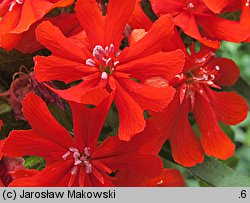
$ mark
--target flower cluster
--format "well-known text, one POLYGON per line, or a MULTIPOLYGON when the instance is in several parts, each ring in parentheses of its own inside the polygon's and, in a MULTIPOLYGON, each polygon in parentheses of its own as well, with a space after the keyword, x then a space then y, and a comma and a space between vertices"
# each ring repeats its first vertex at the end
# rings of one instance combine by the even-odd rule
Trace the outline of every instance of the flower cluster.
POLYGON ((215 57, 222 40, 238 43, 250 41, 250 1, 209 0, 150 0, 152 9, 158 18, 153 22, 143 11, 140 0, 107 1, 79 0, 3 0, 0 3, 0 46, 6 50, 16 49, 24 53, 32 53, 34 64, 31 71, 16 78, 8 92, 9 98, 12 107, 21 119, 29 123, 30 129, 10 131, 8 137, 0 142, 0 185, 5 186, 161 186, 185 186, 184 178, 178 170, 165 168, 159 154, 165 143, 170 142, 172 159, 182 166, 191 167, 204 161, 204 154, 224 160, 232 156, 235 150, 235 145, 221 128, 219 122, 232 126, 243 121, 247 117, 248 106, 243 97, 234 92, 225 91, 224 87, 233 85, 238 79, 240 72, 236 64, 231 59, 215 57), (53 116, 47 105, 52 103, 64 109, 70 109, 73 126, 69 129, 53 116), (42 157, 46 163, 41 169, 24 167, 24 159, 31 156, 42 157), (115 135, 111 136, 103 131, 112 113, 116 115, 115 135), (63 13, 55 17, 51 17, 53 11, 64 6, 75 12, 63 13), (238 20, 226 19, 223 14, 242 11, 238 20), (197 123, 198 131, 193 129, 190 117, 197 123), (192 43, 188 45, 183 42, 184 37, 191 39, 192 43), (43 49, 50 50, 45 54, 36 54, 43 49))

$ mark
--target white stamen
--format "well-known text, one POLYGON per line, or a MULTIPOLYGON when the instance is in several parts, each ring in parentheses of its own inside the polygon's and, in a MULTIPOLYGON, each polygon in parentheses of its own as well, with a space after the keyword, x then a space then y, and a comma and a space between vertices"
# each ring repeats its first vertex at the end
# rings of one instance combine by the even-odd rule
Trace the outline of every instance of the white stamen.
POLYGON ((85 63, 86 63, 86 65, 94 67, 95 65, 95 61, 92 59, 87 59, 85 63))
POLYGON ((68 149, 72 152, 78 152, 78 149, 73 147, 71 147, 68 149))
POLYGON ((188 94, 190 97, 194 97, 195 96, 195 92, 192 90, 188 90, 188 94))
POLYGON ((88 159, 84 156, 81 156, 80 158, 80 162, 81 160, 82 162, 87 160, 88 159))
POLYGON ((16 3, 21 4, 23 4, 23 0, 16 0, 16 3))
POLYGON ((201 80, 208 80, 208 76, 205 74, 203 74, 201 80))
POLYGON ((65 161, 70 154, 70 151, 67 151, 62 157, 65 161))
POLYGON ((197 60, 198 63, 202 63, 207 60, 206 59, 205 57, 204 57, 202 58, 197 60))
POLYGON ((79 152, 74 152, 73 155, 74 159, 77 159, 81 156, 79 152))
POLYGON ((112 59, 110 58, 109 57, 106 61, 106 64, 107 66, 112 59))
POLYGON ((15 6, 16 3, 11 3, 10 7, 9 8, 9 12, 11 12, 12 11, 14 6, 15 6))
POLYGON ((75 166, 71 169, 71 174, 74 175, 76 175, 78 170, 78 168, 79 167, 75 166))
POLYGON ((78 160, 75 160, 74 165, 76 166, 83 163, 81 162, 83 161, 78 160))
MULTIPOLYGON (((101 66, 104 66, 104 70, 102 69, 100 69, 104 71, 107 67, 108 65, 110 69, 112 69, 120 62, 118 61, 113 62, 116 56, 117 57, 120 53, 120 51, 116 52, 118 53, 113 54, 115 50, 115 48, 113 44, 109 44, 111 45, 107 46, 104 48, 100 45, 96 45, 94 48, 92 53, 95 58, 99 61, 101 62, 101 66)), ((86 63, 87 65, 91 66, 95 66, 96 64, 94 60, 88 59, 87 58, 86 63)), ((104 79, 106 78, 106 75, 103 75, 104 79)))
POLYGON ((22 3, 23 5, 23 0, 16 0, 10 4, 9 11, 10 13, 12 11, 14 6, 17 4, 21 5, 22 3))
POLYGON ((85 170, 87 174, 91 173, 92 171, 92 165, 87 161, 83 163, 85 164, 85 170))
POLYGON ((179 79, 182 79, 184 76, 183 72, 182 74, 177 74, 175 77, 179 79))
POLYGON ((212 79, 210 80, 214 80, 215 79, 215 75, 213 74, 210 75, 212 79))
POLYGON ((221 68, 217 65, 216 64, 215 68, 218 72, 220 69, 221 68))
POLYGON ((112 44, 110 44, 109 51, 111 53, 115 52, 114 51, 114 45, 112 44))
POLYGON ((101 77, 102 79, 107 80, 108 76, 109 75, 105 72, 102 72, 101 77))
POLYGON ((86 157, 90 156, 90 147, 86 147, 85 146, 84 151, 85 156, 88 156, 86 157))
POLYGON ((102 57, 101 59, 104 63, 105 61, 105 65, 107 63, 107 59, 104 57, 102 57))
POLYGON ((158 182, 157 181, 157 185, 159 185, 163 183, 165 181, 161 180, 158 182))
POLYGON ((247 0, 246 4, 245 4, 247 8, 250 4, 250 0, 247 0))
POLYGON ((106 45, 105 50, 104 52, 107 57, 109 54, 109 47, 107 46, 106 45))
POLYGON ((193 3, 189 3, 187 7, 192 9, 193 8, 195 7, 193 3))
POLYGON ((114 66, 118 65, 120 62, 119 61, 115 61, 114 64, 114 66))
POLYGON ((96 45, 95 48, 94 48, 92 53, 95 58, 100 59, 101 59, 103 54, 104 54, 104 48, 103 50, 102 46, 98 45, 96 45))
POLYGON ((115 56, 118 57, 121 53, 120 49, 119 52, 118 50, 115 56))
POLYGON ((80 167, 84 167, 87 174, 91 173, 92 171, 92 166, 89 160, 90 156, 90 147, 85 147, 84 150, 83 155, 80 154, 77 148, 71 147, 70 146, 69 151, 67 151, 62 157, 65 161, 69 155, 73 152, 73 155, 72 155, 74 159, 74 165, 71 170, 71 174, 73 175, 77 175, 79 168, 80 167))

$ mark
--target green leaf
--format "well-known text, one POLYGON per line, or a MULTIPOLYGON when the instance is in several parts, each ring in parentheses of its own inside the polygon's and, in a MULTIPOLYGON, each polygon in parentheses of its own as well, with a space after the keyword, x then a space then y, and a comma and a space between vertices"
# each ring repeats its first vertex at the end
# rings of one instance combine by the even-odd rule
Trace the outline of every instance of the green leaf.
POLYGON ((45 161, 42 157, 32 156, 27 156, 29 157, 25 157, 25 165, 24 163, 25 168, 33 169, 42 170, 45 166, 46 165, 45 161))
POLYGON ((245 176, 241 174, 240 174, 229 167, 225 165, 221 162, 215 159, 210 157, 206 157, 203 163, 187 169, 190 171, 197 177, 211 186, 222 187, 249 187, 250 185, 250 177, 245 176))

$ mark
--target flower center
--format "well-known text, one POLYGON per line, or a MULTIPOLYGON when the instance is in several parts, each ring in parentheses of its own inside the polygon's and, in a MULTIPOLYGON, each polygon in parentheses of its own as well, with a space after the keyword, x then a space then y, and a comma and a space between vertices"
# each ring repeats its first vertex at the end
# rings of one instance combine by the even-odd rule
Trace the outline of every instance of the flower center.
POLYGON ((24 2, 24 0, 15 0, 10 3, 9 11, 11 12, 12 11, 14 6, 17 4, 22 5, 24 2))
POLYGON ((100 45, 96 45, 93 50, 92 54, 94 58, 90 58, 86 60, 86 65, 93 67, 95 66, 99 66, 101 73, 101 78, 105 80, 108 79, 108 75, 111 75, 114 71, 115 67, 119 64, 119 61, 114 59, 120 54, 119 50, 116 54, 115 52, 115 48, 113 44, 109 44, 111 45, 107 46, 104 48, 100 45))
POLYGON ((188 77, 189 78, 185 81, 188 83, 193 84, 197 83, 201 83, 209 85, 213 85, 214 84, 214 80, 216 77, 217 72, 220 70, 220 67, 217 65, 212 68, 206 66, 204 67, 200 67, 192 71, 187 72, 186 74, 188 77))
POLYGON ((82 154, 80 154, 78 149, 73 147, 70 147, 69 149, 62 157, 65 161, 71 154, 74 160, 74 165, 71 170, 71 175, 76 175, 78 172, 79 166, 81 166, 85 168, 85 172, 88 174, 92 172, 92 166, 89 160, 90 160, 90 149, 89 147, 85 147, 84 149, 84 153, 82 154))

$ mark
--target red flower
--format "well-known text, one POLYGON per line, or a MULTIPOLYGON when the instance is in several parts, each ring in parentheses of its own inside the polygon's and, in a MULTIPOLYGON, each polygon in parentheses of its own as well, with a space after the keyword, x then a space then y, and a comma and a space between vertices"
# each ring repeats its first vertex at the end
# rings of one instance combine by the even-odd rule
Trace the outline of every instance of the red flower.
POLYGON ((117 177, 117 181, 115 181, 115 185, 119 187, 181 187, 185 186, 185 183, 184 178, 178 170, 172 169, 162 169, 162 170, 161 174, 155 177, 146 177, 139 174, 134 173, 127 171, 122 171, 118 173, 117 177))
POLYGON ((53 90, 65 99, 80 103, 91 104, 98 104, 101 100, 112 92, 115 92, 114 101, 119 113, 119 135, 121 140, 128 140, 137 133, 143 130, 145 126, 145 122, 143 114, 144 110, 161 111, 172 100, 175 90, 171 87, 157 88, 138 82, 154 76, 161 76, 169 80, 176 74, 182 70, 184 62, 184 53, 180 50, 165 53, 161 51, 164 41, 170 38, 173 33, 173 24, 169 16, 162 16, 152 27, 144 37, 136 43, 120 51, 119 48, 123 37, 122 33, 135 6, 135 0, 118 1, 112 0, 109 1, 107 16, 102 16, 98 8, 97 3, 93 0, 79 0, 76 5, 76 13, 82 26, 86 32, 86 35, 79 35, 73 39, 67 38, 62 34, 58 28, 54 26, 49 22, 42 23, 36 30, 38 41, 52 51, 52 56, 46 57, 38 56, 34 58, 35 64, 35 77, 40 81, 60 80, 68 83, 79 80, 84 80, 78 84, 66 90, 53 90))
POLYGON ((214 50, 203 46, 198 54, 191 47, 191 55, 187 55, 187 61, 183 73, 178 75, 169 83, 178 89, 173 100, 165 110, 158 114, 153 114, 153 119, 158 128, 167 133, 166 138, 170 141, 173 157, 176 162, 188 167, 203 162, 203 156, 204 152, 209 156, 213 156, 223 160, 228 158, 234 154, 235 147, 231 140, 226 135, 219 126, 218 121, 230 125, 234 125, 239 123, 245 119, 247 115, 248 107, 243 97, 234 92, 226 92, 222 91, 221 86, 229 86, 235 83, 239 76, 239 70, 235 63, 230 59, 214 57, 214 50), (189 113, 193 114, 198 126, 200 140, 192 128, 189 122, 189 113))
POLYGON ((128 24, 134 29, 143 29, 147 31, 150 29, 153 23, 149 18, 144 12, 141 6, 141 0, 136 0, 136 3, 135 8, 129 20, 129 22, 128 24))
MULTIPOLYGON (((250 0, 244 0, 243 3, 244 1, 242 12, 240 21, 242 25, 248 28, 250 28, 250 20, 249 22, 250 14, 250 0)), ((250 42, 250 35, 247 40, 244 42, 250 42)))
POLYGON ((60 28, 63 34, 68 37, 71 37, 83 30, 82 29, 75 15, 76 14, 61 14, 61 15, 51 18, 44 18, 31 25, 29 29, 21 34, 17 34, 17 35, 21 35, 18 42, 13 44, 8 44, 10 43, 5 41, 1 44, 4 49, 9 50, 13 49, 14 48, 24 53, 33 53, 41 49, 44 49, 44 45, 43 47, 38 41, 37 43, 35 32, 36 27, 42 22, 45 21, 49 21, 60 28))
POLYGON ((0 46, 7 49, 11 49, 16 44, 17 44, 21 37, 21 33, 28 30, 31 25, 42 18, 47 13, 54 8, 59 7, 64 7, 70 5, 74 0, 38 0, 34 1, 30 0, 0 0, 0 18, 2 18, 0 22, 0 46))
POLYGON ((97 145, 98 137, 102 128, 108 109, 108 104, 113 100, 109 98, 105 99, 102 103, 93 109, 89 109, 81 104, 71 102, 72 113, 74 125, 74 139, 71 134, 56 121, 49 111, 45 104, 39 97, 30 92, 25 98, 23 104, 23 112, 25 116, 32 128, 31 130, 21 130, 13 131, 5 141, 3 148, 4 154, 8 156, 19 156, 32 155, 45 157, 46 163, 46 168, 39 173, 27 178, 17 178, 11 184, 11 186, 111 186, 113 178, 107 175, 122 169, 136 171, 141 174, 145 174, 145 168, 149 168, 146 175, 154 176, 160 173, 159 169, 162 165, 161 160, 155 156, 138 151, 143 138, 128 142, 119 141, 117 136, 108 138, 99 145, 97 145))
MULTIPOLYGON (((178 187, 185 186, 184 178, 181 173, 177 170, 173 169, 168 169, 160 168, 161 173, 155 176, 151 177, 145 176, 147 170, 150 170, 145 168, 145 174, 139 174, 135 172, 126 170, 122 170, 118 172, 116 176, 117 180, 114 181, 115 185, 119 187, 178 187)), ((143 132, 139 135, 133 138, 133 142, 143 137, 143 143, 141 143, 140 150, 143 153, 148 152, 153 155, 158 155, 165 141, 165 139, 160 133, 156 127, 155 127, 151 121, 147 121, 147 125, 143 132)))
POLYGON ((151 0, 152 7, 154 11, 157 15, 167 14, 171 14, 173 16, 175 24, 182 29, 184 33, 199 41, 207 46, 215 48, 219 47, 219 41, 211 41, 214 40, 223 40, 235 42, 240 42, 245 41, 249 37, 250 33, 250 28, 248 27, 242 26, 240 22, 234 21, 219 17, 219 15, 223 14, 227 12, 233 12, 239 10, 243 8, 241 1, 235 0, 231 1, 227 0, 177 0, 179 1, 171 0, 151 0), (200 28, 202 29, 200 32, 200 28))

